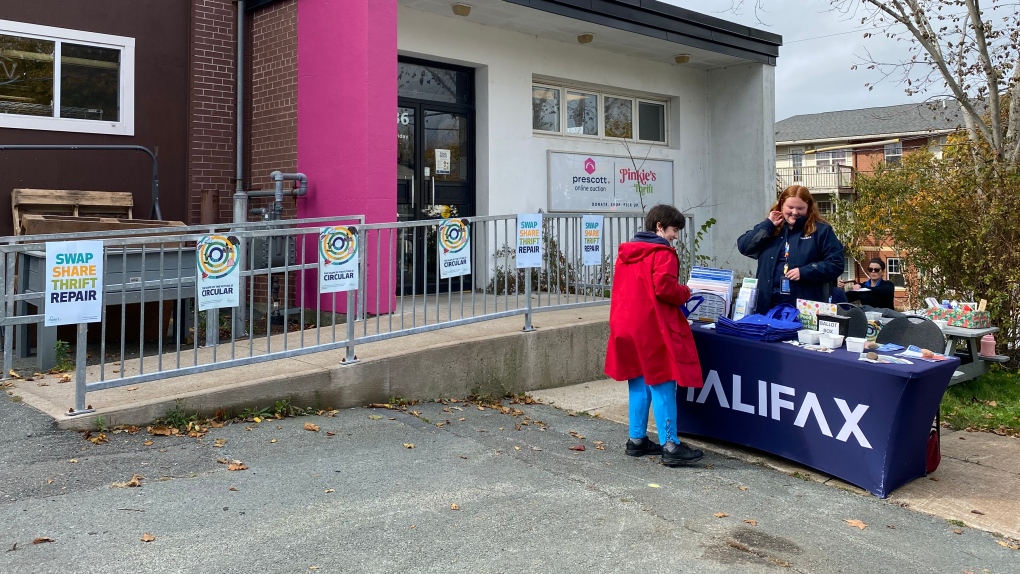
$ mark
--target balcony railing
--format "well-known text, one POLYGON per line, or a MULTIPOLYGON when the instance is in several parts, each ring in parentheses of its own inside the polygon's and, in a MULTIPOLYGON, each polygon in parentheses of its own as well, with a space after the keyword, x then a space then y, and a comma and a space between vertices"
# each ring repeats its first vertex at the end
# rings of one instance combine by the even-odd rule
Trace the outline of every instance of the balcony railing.
POLYGON ((814 192, 847 190, 851 187, 855 171, 851 166, 841 165, 820 165, 818 166, 782 167, 777 168, 777 185, 778 189, 784 189, 792 185, 804 185, 814 192))

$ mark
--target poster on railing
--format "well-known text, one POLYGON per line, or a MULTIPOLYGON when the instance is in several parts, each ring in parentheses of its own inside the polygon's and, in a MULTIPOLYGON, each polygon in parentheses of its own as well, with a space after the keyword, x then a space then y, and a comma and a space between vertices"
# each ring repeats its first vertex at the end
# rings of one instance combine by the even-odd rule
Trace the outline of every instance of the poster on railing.
POLYGON ((319 237, 319 293, 333 293, 357 290, 359 282, 358 253, 359 249, 357 228, 352 226, 321 227, 319 237))
POLYGON ((604 219, 602 215, 585 215, 582 217, 583 233, 582 237, 583 251, 583 265, 601 265, 603 262, 602 249, 602 234, 604 219))
POLYGON ((239 303, 239 264, 241 260, 238 237, 214 234, 201 237, 197 242, 198 300, 198 311, 211 309, 237 307, 239 303))
POLYGON ((103 243, 99 241, 72 241, 68 242, 46 242, 46 265, 45 310, 44 325, 48 327, 69 324, 100 322, 102 312, 103 272, 103 243))
POLYGON ((439 225, 437 246, 440 265, 440 278, 444 279, 471 274, 470 253, 470 235, 467 220, 455 219, 446 219, 439 225))
POLYGON ((533 268, 542 266, 542 213, 537 214, 518 214, 516 264, 516 268, 533 268))

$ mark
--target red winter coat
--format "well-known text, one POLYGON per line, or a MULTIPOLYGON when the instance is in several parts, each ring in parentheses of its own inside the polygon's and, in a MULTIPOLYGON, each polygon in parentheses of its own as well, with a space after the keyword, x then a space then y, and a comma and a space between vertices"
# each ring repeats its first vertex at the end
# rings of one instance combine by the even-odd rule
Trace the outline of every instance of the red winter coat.
POLYGON ((690 327, 679 308, 691 297, 690 288, 678 283, 679 267, 676 253, 672 248, 661 244, 632 241, 620 245, 612 286, 610 317, 610 332, 605 367, 606 375, 616 380, 628 380, 644 375, 646 384, 653 385, 675 380, 681 386, 698 388, 703 386, 700 363, 690 327))

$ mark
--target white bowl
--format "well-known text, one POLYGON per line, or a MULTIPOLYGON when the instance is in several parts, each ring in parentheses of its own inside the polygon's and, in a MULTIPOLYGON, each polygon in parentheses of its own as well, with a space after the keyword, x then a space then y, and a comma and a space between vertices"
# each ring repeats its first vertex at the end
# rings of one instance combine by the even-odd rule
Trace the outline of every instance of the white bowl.
POLYGON ((850 337, 846 337, 846 347, 849 352, 854 352, 859 353, 864 351, 864 347, 867 341, 867 338, 850 337))
POLYGON ((934 323, 941 329, 945 329, 948 325, 948 321, 946 320, 933 320, 934 323))
POLYGON ((819 344, 820 338, 820 332, 815 330, 803 329, 798 332, 798 339, 801 343, 810 344, 819 344))
POLYGON ((866 317, 868 321, 876 321, 880 320, 884 315, 880 312, 865 312, 866 317))
POLYGON ((822 334, 820 337, 820 343, 821 345, 830 349, 835 349, 839 348, 843 345, 844 337, 843 335, 822 334))

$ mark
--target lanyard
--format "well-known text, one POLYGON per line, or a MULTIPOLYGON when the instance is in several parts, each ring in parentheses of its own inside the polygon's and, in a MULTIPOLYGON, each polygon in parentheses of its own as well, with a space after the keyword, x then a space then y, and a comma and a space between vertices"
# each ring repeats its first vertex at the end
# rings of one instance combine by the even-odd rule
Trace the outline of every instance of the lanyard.
POLYGON ((784 258, 784 276, 789 269, 788 259, 789 261, 789 244, 788 239, 785 243, 784 258))

